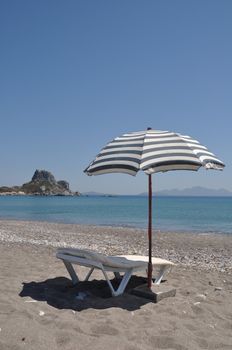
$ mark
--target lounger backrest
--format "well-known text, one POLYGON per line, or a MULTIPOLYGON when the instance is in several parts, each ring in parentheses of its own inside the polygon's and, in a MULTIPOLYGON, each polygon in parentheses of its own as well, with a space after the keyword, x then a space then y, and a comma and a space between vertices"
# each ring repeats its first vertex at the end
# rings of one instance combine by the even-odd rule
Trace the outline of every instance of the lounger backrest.
POLYGON ((109 262, 110 264, 110 259, 108 259, 106 255, 92 251, 84 249, 70 248, 59 248, 58 251, 60 253, 65 253, 66 255, 77 256, 75 257, 85 258, 89 260, 91 260, 102 263, 104 265, 108 265, 109 262))
POLYGON ((142 266, 146 267, 146 263, 141 261, 131 261, 127 259, 124 257, 109 257, 103 254, 88 250, 83 249, 71 248, 59 248, 57 253, 63 253, 66 255, 74 256, 77 257, 87 259, 94 262, 101 263, 102 265, 114 268, 133 268, 142 266))

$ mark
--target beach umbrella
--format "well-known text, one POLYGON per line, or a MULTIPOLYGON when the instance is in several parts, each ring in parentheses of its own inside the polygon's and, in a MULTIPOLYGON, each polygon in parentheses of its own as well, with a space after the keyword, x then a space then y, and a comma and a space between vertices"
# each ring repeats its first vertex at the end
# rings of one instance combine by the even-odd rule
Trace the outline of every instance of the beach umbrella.
POLYGON ((88 175, 97 175, 111 173, 125 173, 135 176, 139 170, 143 170, 148 176, 148 246, 149 250, 148 269, 148 287, 151 288, 152 282, 152 178, 152 174, 158 172, 164 172, 174 170, 187 170, 196 171, 200 168, 222 170, 225 166, 213 153, 209 152, 207 148, 192 138, 188 136, 173 132, 154 130, 150 128, 144 131, 127 133, 114 139, 105 146, 96 157, 84 171, 88 175))

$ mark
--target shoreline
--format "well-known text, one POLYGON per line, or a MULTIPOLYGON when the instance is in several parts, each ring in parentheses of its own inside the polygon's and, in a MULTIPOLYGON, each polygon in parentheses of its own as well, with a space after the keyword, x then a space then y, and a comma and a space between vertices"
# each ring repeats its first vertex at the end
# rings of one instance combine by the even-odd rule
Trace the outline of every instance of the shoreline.
MULTIPOLYGON (((29 220, 25 218, 2 217, 0 217, 0 222, 2 221, 9 221, 39 223, 43 224, 43 223, 63 225, 72 225, 88 227, 97 227, 121 229, 130 230, 138 230, 142 231, 147 232, 147 227, 128 225, 107 224, 91 223, 82 223, 61 221, 47 220, 31 219, 29 220)), ((176 234, 176 233, 180 234, 203 235, 223 235, 227 236, 232 237, 232 232, 218 231, 211 231, 203 230, 197 229, 199 230, 187 229, 173 229, 173 230, 161 228, 156 228, 156 224, 153 224, 153 230, 152 230, 154 234, 157 233, 176 234)))
MULTIPOLYGON (((46 246, 55 248, 60 247, 71 247, 83 249, 92 249, 108 255, 117 255, 128 254, 143 255, 147 256, 147 230, 136 228, 129 228, 113 226, 103 226, 74 224, 54 223, 43 221, 4 220, 0 219, 0 242, 4 244, 28 244, 36 246, 46 246)), ((228 273, 232 273, 232 236, 224 234, 216 234, 181 232, 169 232, 153 231, 153 256, 166 259, 184 266, 188 266, 205 270, 214 270, 228 273)))

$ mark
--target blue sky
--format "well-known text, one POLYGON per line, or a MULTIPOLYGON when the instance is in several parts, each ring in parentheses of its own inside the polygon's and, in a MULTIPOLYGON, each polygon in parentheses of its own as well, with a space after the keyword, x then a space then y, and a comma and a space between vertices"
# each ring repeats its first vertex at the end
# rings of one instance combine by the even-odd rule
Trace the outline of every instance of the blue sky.
POLYGON ((73 190, 118 193, 137 193, 145 191, 147 187, 146 175, 142 173, 135 177, 119 174, 88 177, 82 171, 106 143, 115 137, 126 132, 144 130, 149 126, 155 129, 175 131, 194 137, 207 147, 227 164, 223 172, 201 170, 196 173, 180 171, 153 175, 153 190, 199 186, 232 189, 231 145, 232 113, 232 0, 159 0, 123 0, 114 1, 104 0, 62 0, 1 0, 0 5, 0 97, 1 139, 0 156, 1 162, 0 185, 21 184, 30 180, 36 168, 50 170, 57 179, 66 179, 73 190))

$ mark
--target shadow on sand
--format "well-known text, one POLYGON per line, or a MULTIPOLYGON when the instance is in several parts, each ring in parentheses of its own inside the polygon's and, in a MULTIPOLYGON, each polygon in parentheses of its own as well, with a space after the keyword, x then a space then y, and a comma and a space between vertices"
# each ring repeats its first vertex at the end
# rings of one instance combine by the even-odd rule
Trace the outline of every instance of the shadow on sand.
MULTIPOLYGON (((73 286, 70 280, 64 277, 58 277, 40 282, 35 282, 23 283, 23 288, 19 295, 22 297, 30 297, 37 301, 43 301, 58 309, 68 309, 78 311, 86 310, 90 308, 97 309, 105 309, 115 307, 125 309, 129 311, 133 311, 150 302, 149 300, 132 295, 131 290, 139 285, 146 283, 146 279, 142 277, 132 276, 124 294, 116 297, 112 297, 106 281, 102 280, 94 280, 86 282, 79 282, 78 285, 73 286)), ((117 280, 112 280, 113 287, 117 286, 117 280)))

